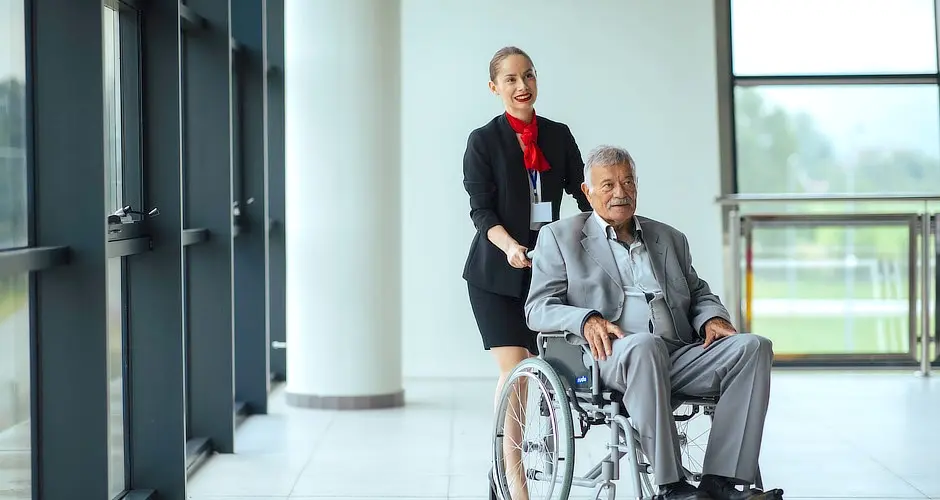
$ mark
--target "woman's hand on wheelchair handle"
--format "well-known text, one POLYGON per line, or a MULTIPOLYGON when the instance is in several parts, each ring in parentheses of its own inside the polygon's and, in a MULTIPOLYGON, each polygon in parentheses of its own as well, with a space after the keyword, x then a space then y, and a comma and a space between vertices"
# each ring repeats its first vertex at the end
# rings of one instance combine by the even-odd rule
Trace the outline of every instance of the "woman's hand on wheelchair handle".
POLYGON ((624 338, 622 330, 616 325, 610 322, 598 315, 594 315, 585 322, 583 332, 583 336, 590 346, 593 357, 597 360, 606 360, 608 356, 612 356, 612 338, 624 338))
POLYGON ((527 248, 519 244, 514 242, 509 247, 506 252, 507 260, 512 267, 519 269, 531 266, 531 263, 527 257, 527 248))

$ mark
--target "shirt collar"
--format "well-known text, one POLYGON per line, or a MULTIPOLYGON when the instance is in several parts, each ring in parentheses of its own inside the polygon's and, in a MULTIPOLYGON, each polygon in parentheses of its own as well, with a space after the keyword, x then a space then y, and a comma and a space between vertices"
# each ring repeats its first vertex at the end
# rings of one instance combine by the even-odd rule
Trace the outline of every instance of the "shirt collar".
MULTIPOLYGON (((617 239, 614 228, 594 211, 592 217, 604 232, 608 239, 617 239)), ((639 219, 635 216, 633 217, 634 233, 635 238, 638 242, 642 242, 642 228, 639 219)))

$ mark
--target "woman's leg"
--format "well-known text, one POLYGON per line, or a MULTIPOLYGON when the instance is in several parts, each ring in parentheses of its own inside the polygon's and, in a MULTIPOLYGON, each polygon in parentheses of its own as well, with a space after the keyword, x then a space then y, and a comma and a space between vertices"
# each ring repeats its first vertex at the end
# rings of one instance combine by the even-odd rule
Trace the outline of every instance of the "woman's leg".
MULTIPOLYGON (((504 429, 504 436, 503 447, 506 475, 510 484, 512 500, 528 500, 525 476, 520 445, 523 439, 523 428, 520 424, 525 422, 525 404, 527 400, 527 395, 525 379, 518 379, 511 396, 504 429)), ((520 347, 493 347, 491 351, 496 359, 500 373, 494 400, 494 411, 499 402, 499 398, 507 377, 514 367, 531 356, 528 349, 520 347)))
POLYGON ((493 347, 491 350, 497 363, 499 371, 499 377, 494 398, 494 410, 499 401, 499 396, 506 379, 511 371, 521 362, 527 358, 531 357, 531 353, 526 348, 513 346, 508 346, 504 347, 493 347))

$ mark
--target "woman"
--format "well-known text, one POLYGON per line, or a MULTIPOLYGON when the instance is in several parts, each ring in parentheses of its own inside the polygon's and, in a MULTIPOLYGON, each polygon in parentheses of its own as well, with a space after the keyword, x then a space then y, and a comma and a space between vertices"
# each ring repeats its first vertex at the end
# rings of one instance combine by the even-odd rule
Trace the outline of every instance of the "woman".
POLYGON ((531 277, 526 251, 535 246, 538 229, 546 223, 558 220, 563 191, 573 196, 582 212, 590 210, 590 206, 580 187, 583 180, 583 162, 576 142, 567 125, 536 116, 534 107, 537 96, 536 72, 530 57, 518 47, 505 47, 496 52, 489 65, 489 89, 501 99, 505 111, 470 134, 464 158, 464 185, 470 197, 470 216, 477 231, 470 248, 463 275, 468 284, 470 303, 486 350, 493 352, 500 374, 496 390, 496 399, 508 374, 521 361, 537 353, 536 334, 527 328, 523 308, 531 277))

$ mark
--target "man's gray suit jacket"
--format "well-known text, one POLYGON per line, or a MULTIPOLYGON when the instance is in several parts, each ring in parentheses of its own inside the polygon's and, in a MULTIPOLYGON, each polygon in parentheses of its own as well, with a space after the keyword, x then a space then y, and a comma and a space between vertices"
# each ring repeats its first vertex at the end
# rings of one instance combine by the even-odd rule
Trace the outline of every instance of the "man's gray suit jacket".
MULTIPOLYGON (((591 218, 593 212, 585 212, 544 226, 540 231, 532 261, 532 279, 525 307, 526 320, 530 329, 540 332, 566 332, 569 343, 583 344, 583 325, 590 316, 598 313, 611 322, 620 318, 624 304, 624 290, 617 264, 605 232, 599 224, 591 218)), ((693 267, 687 238, 683 233, 668 225, 648 218, 637 216, 657 280, 664 292, 665 300, 672 314, 676 333, 683 342, 693 344, 703 341, 703 326, 710 318, 721 317, 730 322, 730 316, 717 295, 712 293, 706 281, 700 278, 693 267)))

